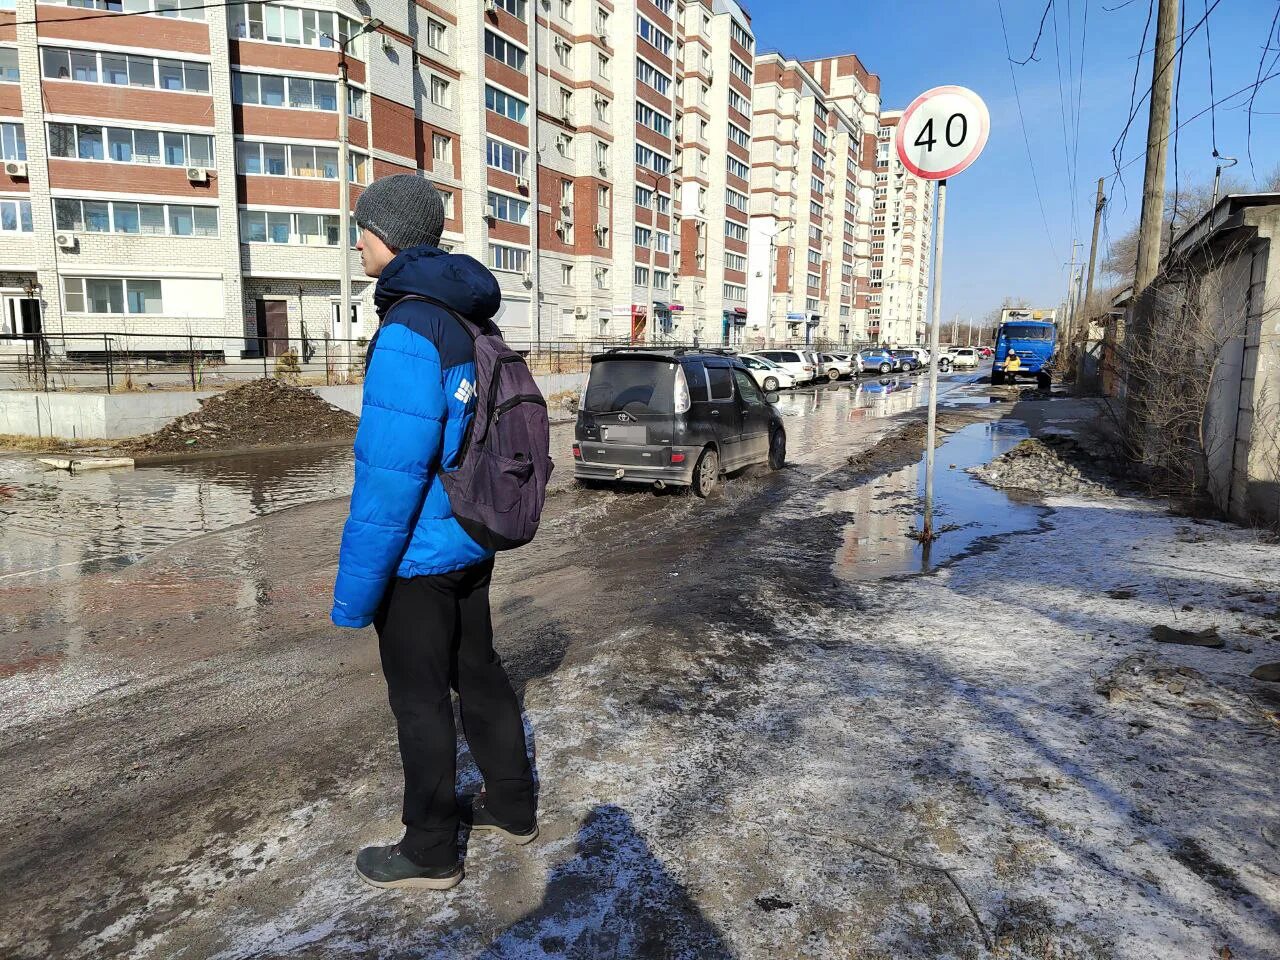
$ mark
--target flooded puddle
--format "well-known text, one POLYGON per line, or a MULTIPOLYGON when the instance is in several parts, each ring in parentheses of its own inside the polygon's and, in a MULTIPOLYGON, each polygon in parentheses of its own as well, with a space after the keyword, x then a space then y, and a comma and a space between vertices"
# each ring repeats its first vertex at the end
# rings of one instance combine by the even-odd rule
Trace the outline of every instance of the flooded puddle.
POLYGON ((277 510, 349 494, 353 470, 351 449, 339 448, 232 457, 136 470, 94 472, 75 475, 43 468, 31 458, 0 458, 0 483, 14 492, 0 502, 0 582, 27 585, 121 568, 156 550, 194 536, 225 529, 277 510))
POLYGON ((976 480, 966 470, 989 461, 1030 436, 1024 425, 1009 421, 971 424, 951 436, 937 449, 934 497, 936 528, 950 528, 927 548, 907 535, 921 526, 925 475, 923 460, 907 468, 874 479, 855 488, 830 495, 824 504, 826 510, 853 514, 835 558, 834 572, 844 580, 861 581, 903 574, 927 572, 965 552, 982 538, 1036 528, 1043 508, 1013 501, 1004 493, 976 480))

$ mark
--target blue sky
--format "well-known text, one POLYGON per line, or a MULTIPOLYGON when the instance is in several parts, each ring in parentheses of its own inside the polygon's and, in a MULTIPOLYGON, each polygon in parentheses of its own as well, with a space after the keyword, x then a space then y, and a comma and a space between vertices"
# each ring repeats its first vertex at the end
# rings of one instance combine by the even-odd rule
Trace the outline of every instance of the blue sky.
MULTIPOLYGON (((996 0, 907 0, 874 4, 856 0, 757 0, 748 3, 759 48, 805 59, 853 51, 881 78, 884 108, 902 108, 925 89, 948 82, 970 87, 984 97, 992 113, 992 134, 982 157, 967 171, 949 182, 943 273, 943 316, 980 316, 1008 295, 1026 296, 1038 305, 1055 306, 1065 295, 1072 239, 1089 242, 1097 177, 1115 174, 1112 148, 1129 114, 1130 92, 1149 0, 1056 0, 1061 62, 1056 59, 1052 12, 1035 63, 1014 67, 1045 212, 1041 217, 1010 76, 996 0), (1080 62, 1085 8, 1088 12, 1082 84, 1080 62), (1076 173, 1074 204, 1067 155, 1076 173), (1070 66, 1075 66, 1073 90, 1066 85, 1070 66), (1079 103, 1079 137, 1073 116, 1079 103)), ((1253 83, 1276 4, 1267 0, 1222 0, 1209 17, 1216 100, 1253 83)), ((1103 236, 1119 236, 1138 219, 1148 110, 1144 102, 1130 130, 1122 157, 1123 184, 1108 179, 1109 208, 1103 236)), ((1258 177, 1280 165, 1280 79, 1263 86, 1254 105, 1252 151, 1258 177)), ((1187 43, 1178 104, 1183 121, 1210 105, 1208 59, 1203 26, 1187 43)), ((1213 178, 1210 113, 1180 129, 1178 174, 1184 182, 1213 178)), ((1247 150, 1245 98, 1239 97, 1215 110, 1219 152, 1242 159, 1233 172, 1251 180, 1247 150)), ((1040 0, 1003 0, 1011 48, 1019 60, 1030 51, 1045 4, 1040 0)), ((1215 0, 1183 0, 1188 32, 1215 0)), ((1151 86, 1151 39, 1139 71, 1138 96, 1151 86)), ((1171 146, 1168 185, 1174 183, 1171 146)))

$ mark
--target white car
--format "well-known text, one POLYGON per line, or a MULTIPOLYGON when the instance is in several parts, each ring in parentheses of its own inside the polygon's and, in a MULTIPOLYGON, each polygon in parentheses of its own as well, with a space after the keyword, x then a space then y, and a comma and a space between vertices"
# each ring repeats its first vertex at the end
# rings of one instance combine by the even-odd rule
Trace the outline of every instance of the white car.
POLYGON ((770 350, 756 351, 753 356, 775 363, 792 376, 798 384, 814 381, 818 375, 814 362, 808 351, 788 350, 770 350))
POLYGON ((780 389, 787 389, 795 386, 796 380, 790 373, 777 364, 763 358, 750 354, 743 354, 739 358, 763 391, 767 393, 774 392, 780 389))
POLYGON ((976 349, 971 347, 957 347, 948 352, 947 356, 951 365, 957 368, 975 368, 978 364, 978 354, 976 349))

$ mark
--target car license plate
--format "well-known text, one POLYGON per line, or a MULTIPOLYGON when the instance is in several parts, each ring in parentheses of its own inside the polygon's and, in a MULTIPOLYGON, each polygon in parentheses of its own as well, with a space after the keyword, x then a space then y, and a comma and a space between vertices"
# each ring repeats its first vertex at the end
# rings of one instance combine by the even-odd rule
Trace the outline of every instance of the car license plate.
POLYGON ((629 425, 604 425, 600 427, 601 439, 606 442, 637 444, 643 444, 647 442, 647 428, 642 425, 633 424, 629 425))

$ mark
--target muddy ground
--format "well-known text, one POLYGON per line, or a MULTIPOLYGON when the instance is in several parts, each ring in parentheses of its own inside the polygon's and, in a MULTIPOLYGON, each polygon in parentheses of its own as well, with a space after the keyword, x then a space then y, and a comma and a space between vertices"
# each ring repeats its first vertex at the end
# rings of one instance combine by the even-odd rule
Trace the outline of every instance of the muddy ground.
MULTIPOLYGON (((855 387, 786 397, 792 466, 735 479, 709 502, 642 491, 557 493, 536 544, 501 558, 493 594, 498 645, 522 697, 540 781, 541 841, 519 849, 479 838, 468 845, 465 883, 445 895, 375 893, 354 879, 350 859, 361 844, 396 838, 398 763, 372 632, 337 631, 326 618, 344 502, 310 502, 137 551, 127 563, 41 570, 34 554, 0 580, 4 801, 0 806, 0 955, 19 957, 599 957, 1272 958, 1280 954, 1280 823, 1273 800, 1280 755, 1279 696, 1248 673, 1280 650, 1280 548, 1248 530, 1169 517, 1160 504, 1125 498, 1006 502, 963 472, 980 448, 988 459, 1026 436, 1018 407, 957 405, 953 415, 971 420, 940 448, 940 511, 965 547, 911 576, 916 546, 903 536, 919 481, 900 440, 877 472, 847 462, 914 418, 921 391, 855 387), (1171 647, 1150 639, 1153 625, 1220 629, 1221 649, 1171 647), (1005 522, 998 532, 966 540, 972 503, 1005 522), (867 576, 888 545, 905 542, 887 577, 867 576)), ((1022 419, 1038 429, 1073 412, 1057 400, 1022 419)), ((478 784, 463 743, 464 790, 478 784)))

